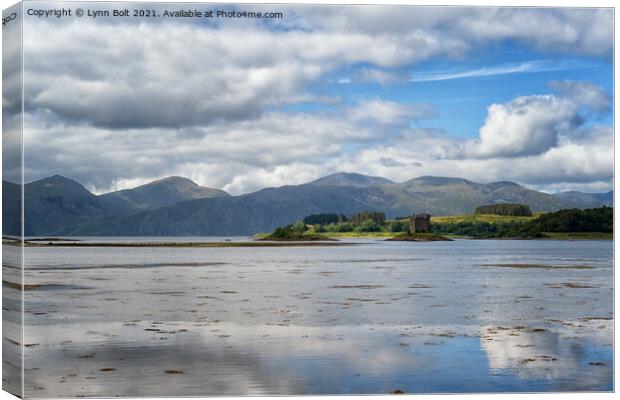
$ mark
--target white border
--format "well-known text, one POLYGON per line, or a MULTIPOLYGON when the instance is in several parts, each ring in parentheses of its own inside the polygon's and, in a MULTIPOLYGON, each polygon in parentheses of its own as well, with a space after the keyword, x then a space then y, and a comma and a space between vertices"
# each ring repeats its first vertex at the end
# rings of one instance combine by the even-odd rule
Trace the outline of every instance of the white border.
MULTIPOLYGON (((412 1, 408 0, 371 1, 367 0, 305 0, 268 1, 248 0, 237 1, 223 0, 221 1, 201 1, 196 3, 235 4, 244 3, 319 4, 352 5, 356 4, 399 5, 436 5, 479 6, 516 6, 537 7, 615 7, 614 1, 604 0, 577 1, 573 0, 525 0, 506 2, 487 0, 412 1)), ((513 400, 542 398, 549 400, 606 399, 616 398, 615 393, 570 393, 516 394, 465 394, 443 395, 415 395, 415 399, 425 400, 450 399, 470 400, 479 399, 508 399, 513 400)), ((293 396, 289 397, 220 397, 216 399, 241 399, 245 400, 254 399, 301 399, 308 398, 308 396, 293 396)), ((615 95, 618 91, 618 83, 616 79, 616 68, 618 64, 618 55, 614 51, 614 125, 617 106, 615 95)), ((619 246, 614 230, 614 265, 616 265, 619 246)), ((614 190, 619 187, 620 178, 614 162, 614 190)), ((615 366, 615 353, 614 355, 614 388, 618 389, 620 381, 615 366)), ((4 391, 0 391, 0 400, 8 400, 17 398, 4 391)), ((12 0, 0 0, 0 7, 4 9, 16 3, 12 0)), ((337 396, 341 398, 356 400, 368 399, 369 396, 337 396)), ((337 398, 332 396, 311 396, 311 400, 327 400, 337 398)), ((394 396, 379 396, 371 396, 370 398, 380 400, 393 400, 394 396)), ((620 220, 619 212, 614 214, 614 227, 619 226, 620 220)), ((614 310, 618 308, 618 294, 614 289, 614 310)), ((614 318, 614 333, 617 334, 617 318, 614 318)), ((130 2, 139 2, 150 3, 155 1, 143 0, 134 0, 130 2)), ((185 2, 181 0, 166 0, 167 3, 185 2)), ((614 154, 616 154, 619 144, 614 141, 614 154)), ((616 41, 618 32, 614 29, 614 45, 616 41)), ((166 398, 173 400, 187 399, 187 396, 182 398, 166 398)), ((615 192, 614 194, 614 209, 617 204, 615 192)), ((150 400, 156 399, 145 397, 139 399, 150 400)), ((97 0, 81 0, 85 2, 94 2, 97 0)), ((614 27, 616 10, 614 9, 614 27)), ((616 280, 614 270, 614 285, 616 280)), ((0 166, 2 157, 0 152, 0 166)))

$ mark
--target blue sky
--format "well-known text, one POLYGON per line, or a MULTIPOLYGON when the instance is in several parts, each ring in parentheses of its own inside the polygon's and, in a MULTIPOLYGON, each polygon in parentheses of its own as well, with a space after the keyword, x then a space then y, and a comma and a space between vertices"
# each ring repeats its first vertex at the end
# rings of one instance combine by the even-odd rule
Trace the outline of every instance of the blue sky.
MULTIPOLYGON (((340 96, 345 104, 352 105, 362 100, 378 98, 401 103, 423 103, 431 105, 437 112, 436 116, 413 125, 441 129, 452 135, 467 138, 475 138, 487 115, 487 106, 493 103, 503 103, 520 96, 552 93, 548 82, 555 80, 587 81, 600 86, 609 93, 613 93, 613 65, 607 57, 577 57, 567 58, 567 54, 551 54, 532 51, 526 46, 508 42, 470 54, 467 60, 455 60, 435 59, 395 69, 395 73, 402 75, 403 80, 394 83, 360 82, 350 78, 370 65, 366 64, 348 66, 330 74, 323 80, 311 86, 313 92, 323 95, 340 96)), ((302 103, 282 109, 293 111, 310 111, 332 106, 321 103, 302 103)), ((602 115, 594 122, 608 124, 612 123, 612 112, 602 115)))

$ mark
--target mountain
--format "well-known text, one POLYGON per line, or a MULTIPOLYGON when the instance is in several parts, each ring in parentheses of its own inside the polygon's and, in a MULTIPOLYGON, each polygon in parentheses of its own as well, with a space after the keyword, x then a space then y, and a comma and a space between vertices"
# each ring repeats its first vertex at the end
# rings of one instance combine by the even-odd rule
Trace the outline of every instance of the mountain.
POLYGON ((2 222, 2 231, 3 235, 8 235, 19 236, 21 233, 21 186, 11 182, 3 181, 2 184, 2 222))
POLYGON ((188 200, 229 196, 228 193, 222 190, 209 188, 200 186, 189 179, 177 176, 173 176, 152 182, 135 188, 118 191, 99 196, 100 198, 121 208, 127 211, 135 211, 150 210, 163 207, 188 200))
MULTIPOLYGON (((100 219, 89 224, 66 228, 63 233, 67 235, 155 235, 248 235, 272 230, 276 227, 300 220, 308 214, 328 212, 342 212, 349 214, 377 208, 371 201, 373 190, 353 187, 344 188, 332 185, 305 185, 263 189, 258 192, 240 196, 221 197, 187 201, 159 209, 106 220, 100 219)), ((381 189, 374 189, 379 195, 381 189)))
POLYGON ((576 191, 566 191, 555 194, 554 196, 566 204, 570 205, 575 208, 592 208, 599 207, 602 205, 613 206, 613 191, 602 193, 587 193, 576 191))
MULTIPOLYGON (((184 178, 171 177, 132 189, 96 196, 75 181, 57 176, 26 184, 26 226, 31 235, 243 235, 269 231, 277 227, 301 220, 306 215, 320 213, 343 213, 348 215, 362 211, 384 211, 388 218, 426 212, 435 215, 449 215, 471 213, 480 205, 499 203, 517 203, 529 205, 533 211, 551 211, 567 208, 590 208, 612 203, 613 192, 596 194, 572 192, 553 195, 533 190, 512 182, 479 183, 460 178, 423 176, 401 183, 395 183, 383 178, 347 173, 337 173, 306 184, 265 189, 240 196, 232 196, 216 189, 203 188, 184 178)), ((19 200, 18 185, 5 183, 4 203, 19 200)), ((16 208, 9 205, 5 212, 15 214, 16 208)))
POLYGON ((363 187, 367 187, 377 185, 381 185, 394 183, 388 179, 380 177, 363 175, 356 173, 348 173, 342 172, 326 176, 312 182, 309 184, 316 185, 329 185, 342 186, 363 187))
POLYGON ((392 207, 402 215, 407 215, 413 211, 430 213, 436 215, 451 215, 472 213, 478 205, 501 203, 511 203, 528 204, 533 211, 552 211, 560 209, 566 206, 562 201, 549 194, 532 190, 512 182, 501 181, 486 184, 478 183, 461 178, 423 176, 400 184, 386 185, 383 189, 394 197, 392 207))
MULTIPOLYGON (((135 188, 96 196, 75 180, 58 175, 25 184, 25 235, 53 235, 62 233, 67 227, 83 225, 95 220, 109 221, 114 217, 162 207, 187 200, 223 196, 230 196, 222 190, 200 187, 189 179, 178 177, 172 177, 160 180, 135 188)), ((20 185, 3 181, 3 227, 3 234, 19 234, 20 212, 20 185)))
POLYGON ((27 229, 26 234, 39 235, 45 235, 58 233, 67 226, 82 224, 97 218, 112 216, 120 214, 124 211, 116 205, 99 198, 76 181, 56 175, 51 177, 26 184, 24 190, 25 223, 29 228, 30 234, 27 229))

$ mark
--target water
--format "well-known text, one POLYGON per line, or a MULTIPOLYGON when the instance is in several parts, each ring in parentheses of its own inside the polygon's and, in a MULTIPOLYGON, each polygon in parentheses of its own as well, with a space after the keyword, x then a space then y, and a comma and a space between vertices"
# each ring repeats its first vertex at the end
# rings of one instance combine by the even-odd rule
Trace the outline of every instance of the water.
MULTIPOLYGON (((25 284, 34 286, 25 292, 25 395, 35 397, 344 394, 386 394, 399 390, 407 393, 573 391, 608 391, 613 389, 613 254, 612 241, 465 241, 421 243, 354 240, 355 246, 327 247, 168 248, 58 247, 26 248, 25 284), (517 268, 511 264, 530 264, 528 268, 517 268)), ((5 302, 18 291, 4 287, 5 302)), ((194 238, 188 241, 221 241, 227 238, 194 238)), ((4 349, 16 346, 4 339, 4 349)))

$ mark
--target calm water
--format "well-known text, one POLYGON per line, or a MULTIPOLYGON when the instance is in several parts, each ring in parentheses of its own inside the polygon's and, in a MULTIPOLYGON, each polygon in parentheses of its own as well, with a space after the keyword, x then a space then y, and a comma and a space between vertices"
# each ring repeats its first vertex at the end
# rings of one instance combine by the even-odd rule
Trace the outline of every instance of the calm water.
MULTIPOLYGON (((418 243, 355 240, 358 245, 338 247, 237 248, 26 248, 26 285, 39 285, 25 292, 25 395, 39 397, 106 396, 147 396, 390 393, 398 389, 406 393, 536 391, 613 390, 613 254, 612 241, 466 241, 418 243)), ((6 354, 16 353, 6 335, 11 332, 10 320, 3 343, 6 354)), ((19 294, 14 289, 4 287, 5 305, 19 294)), ((13 370, 5 364, 5 376, 13 370)), ((5 265, 5 273, 14 273, 5 265)))

